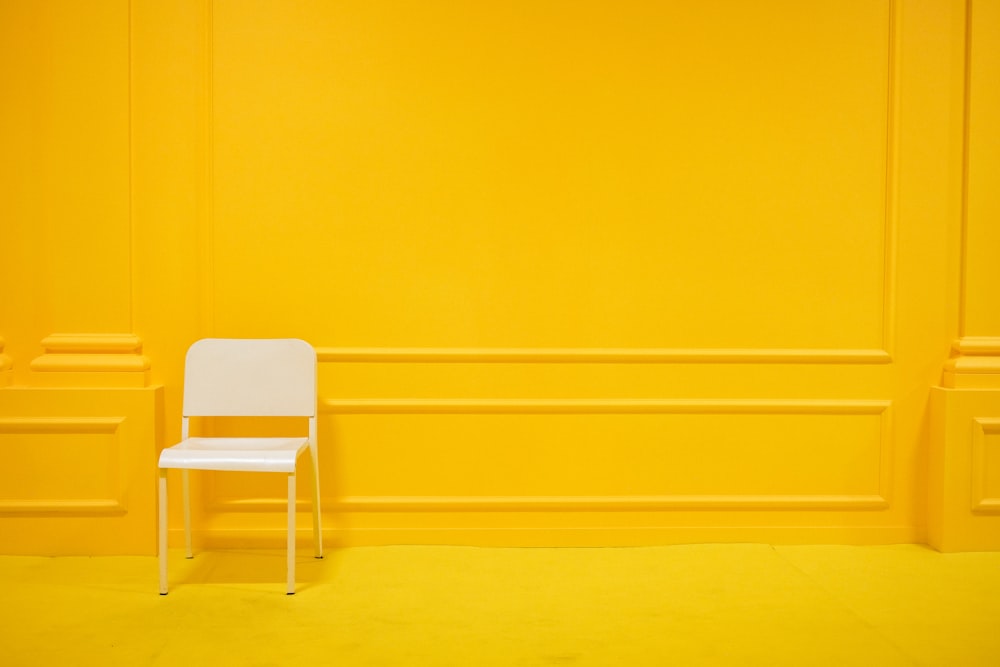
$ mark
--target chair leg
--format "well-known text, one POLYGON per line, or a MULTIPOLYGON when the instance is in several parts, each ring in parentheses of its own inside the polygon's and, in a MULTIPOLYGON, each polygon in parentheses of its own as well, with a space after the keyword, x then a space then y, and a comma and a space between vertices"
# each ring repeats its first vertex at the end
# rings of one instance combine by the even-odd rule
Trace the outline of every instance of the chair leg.
POLYGON ((159 589, 160 595, 166 595, 168 591, 167 567, 167 469, 160 469, 159 474, 158 539, 159 583, 159 589))
POLYGON ((319 471, 317 461, 311 457, 310 458, 312 469, 313 512, 314 543, 315 557, 322 560, 324 553, 322 539, 321 514, 321 509, 319 487, 319 471))
POLYGON ((296 481, 295 474, 291 473, 288 477, 288 528, 287 551, 287 594, 292 596, 295 592, 295 533, 296 511, 296 481))
POLYGON ((185 538, 186 558, 190 559, 193 558, 192 543, 191 518, 190 507, 190 481, 189 470, 183 468, 182 473, 183 514, 185 538))

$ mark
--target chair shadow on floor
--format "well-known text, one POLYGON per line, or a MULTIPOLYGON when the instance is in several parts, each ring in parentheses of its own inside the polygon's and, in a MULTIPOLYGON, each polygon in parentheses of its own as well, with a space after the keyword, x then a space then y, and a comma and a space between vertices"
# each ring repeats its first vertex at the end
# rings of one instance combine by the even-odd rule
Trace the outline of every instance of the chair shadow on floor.
MULTIPOLYGON (((273 587, 275 595, 285 595, 286 551, 279 549, 261 549, 245 550, 237 549, 196 551, 193 558, 187 559, 181 549, 170 549, 171 566, 177 569, 171 570, 170 585, 179 589, 202 585, 249 586, 255 588, 273 587)), ((308 550, 304 550, 296 558, 296 568, 297 574, 296 593, 305 592, 328 577, 330 569, 334 567, 333 552, 322 559, 315 558, 308 550)))

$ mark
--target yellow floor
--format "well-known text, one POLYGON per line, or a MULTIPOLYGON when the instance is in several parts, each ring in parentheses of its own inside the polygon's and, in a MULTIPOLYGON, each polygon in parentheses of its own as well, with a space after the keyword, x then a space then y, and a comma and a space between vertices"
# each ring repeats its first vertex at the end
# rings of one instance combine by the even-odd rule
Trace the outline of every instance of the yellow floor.
POLYGON ((854 547, 834 546, 692 545, 667 547, 587 549, 490 549, 455 547, 379 547, 332 550, 322 562, 301 554, 297 596, 285 596, 281 552, 201 553, 191 562, 171 553, 171 595, 159 597, 154 557, 67 558, 1 557, 0 665, 296 665, 849 665, 1000 665, 1000 553, 940 554, 923 546, 854 547))

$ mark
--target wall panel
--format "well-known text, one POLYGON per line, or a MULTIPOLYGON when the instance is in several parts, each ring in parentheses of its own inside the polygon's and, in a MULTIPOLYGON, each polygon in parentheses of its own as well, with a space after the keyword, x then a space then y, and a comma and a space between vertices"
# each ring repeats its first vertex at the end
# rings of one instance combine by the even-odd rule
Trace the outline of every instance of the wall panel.
POLYGON ((155 550, 155 456, 161 442, 159 430, 162 419, 162 388, 120 389, 42 389, 11 387, 0 390, 0 453, 5 462, 0 475, 0 554, 152 554, 155 550))
POLYGON ((1000 513, 1000 419, 975 419, 973 430, 972 453, 972 511, 977 512, 985 512, 1000 513))
POLYGON ((4 225, 4 246, 12 249, 0 269, 0 282, 13 292, 0 311, 6 334, 17 352, 37 349, 23 344, 25 339, 35 343, 53 332, 127 331, 130 327, 130 211, 129 60, 128 3, 121 0, 103 0, 85 3, 6 3, 0 14, 6 53, 0 64, 3 88, 18 104, 3 104, 0 140, 6 146, 0 181, 0 218, 10 222, 4 225))
POLYGON ((15 464, 4 467, 0 483, 0 513, 20 513, 91 514, 97 512, 124 513, 123 453, 119 429, 125 418, 2 418, 0 422, 0 455, 15 464), (59 460, 60 466, 51 466, 53 460, 59 460))
POLYGON ((996 337, 1000 332, 1000 321, 994 287, 1000 283, 1000 264, 996 260, 996 254, 1000 248, 1000 195, 997 191, 995 174, 1000 167, 1000 92, 995 82, 1000 69, 1000 50, 996 46, 1000 37, 1000 4, 988 1, 970 2, 968 89, 968 148, 964 272, 963 337, 996 337))
POLYGON ((555 3, 457 9, 444 3, 372 4, 362 9, 316 3, 214 3, 214 258, 218 330, 297 328, 322 344, 346 346, 883 349, 889 268, 886 195, 890 115, 890 18, 888 2, 806 6, 796 3, 673 3, 650 9, 647 3, 555 3))

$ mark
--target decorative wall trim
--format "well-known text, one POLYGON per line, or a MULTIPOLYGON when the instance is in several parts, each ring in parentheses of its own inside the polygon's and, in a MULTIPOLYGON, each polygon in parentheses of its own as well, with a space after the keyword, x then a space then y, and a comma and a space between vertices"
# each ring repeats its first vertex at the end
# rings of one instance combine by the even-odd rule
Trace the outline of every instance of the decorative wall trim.
POLYGON ((900 161, 899 152, 901 127, 899 121, 901 104, 901 88, 902 44, 898 36, 902 22, 902 2, 898 0, 889 0, 889 15, 886 124, 886 164, 884 230, 882 346, 890 357, 894 355, 896 335, 896 303, 898 250, 900 161))
POLYGON ((138 354, 141 350, 142 342, 140 337, 130 334, 53 334, 42 340, 42 345, 47 353, 114 354, 138 354))
POLYGON ((216 292, 217 280, 215 262, 215 168, 216 158, 214 124, 215 118, 215 23, 214 0, 205 0, 202 4, 203 48, 202 77, 200 82, 199 101, 201 106, 199 115, 200 121, 197 138, 197 149, 203 158, 202 168, 198 175, 196 195, 197 199, 197 210, 196 267, 199 286, 198 313, 202 335, 211 337, 215 331, 216 292))
POLYGON ((951 388, 1000 389, 1000 338, 964 338, 954 344, 953 349, 956 355, 943 364, 942 385, 951 388))
POLYGON ((115 434, 125 420, 125 417, 0 417, 0 434, 115 434))
POLYGON ((1000 456, 1000 419, 992 418, 975 418, 974 423, 974 432, 972 442, 971 471, 972 481, 971 489, 972 493, 972 510, 978 514, 1000 514, 1000 496, 990 495, 990 490, 988 484, 988 474, 990 459, 1000 456), (991 448, 988 443, 992 439, 996 444, 991 448))
POLYGON ((120 499, 54 500, 28 501, 14 500, 8 501, 0 500, 0 516, 37 516, 41 515, 54 516, 72 516, 123 515, 127 513, 127 508, 120 499))
POLYGON ((953 351, 957 354, 963 356, 1000 356, 1000 337, 986 337, 984 336, 976 337, 971 336, 958 339, 953 343, 953 351))
POLYGON ((335 414, 645 414, 649 413, 672 414, 819 414, 872 415, 883 414, 892 403, 884 400, 771 399, 408 399, 320 399, 320 412, 335 414))
MULTIPOLYGON (((322 412, 337 414, 727 414, 767 415, 782 414, 881 416, 878 493, 872 494, 798 494, 776 495, 744 494, 699 494, 612 496, 349 496, 324 500, 324 508, 335 512, 456 513, 479 512, 624 512, 691 511, 845 511, 886 509, 890 506, 892 477, 891 401, 882 400, 772 399, 477 399, 426 399, 344 400, 325 399, 320 402, 322 412)), ((283 512, 286 507, 284 499, 249 499, 213 498, 208 502, 211 512, 283 512)), ((301 510, 308 510, 308 502, 300 501, 301 510)))
POLYGON ((944 365, 941 385, 951 388, 981 388, 996 389, 1000 388, 1000 337, 981 337, 971 336, 958 339, 952 345, 953 356, 944 365))
MULTIPOLYGON (((118 480, 116 496, 109 498, 57 498, 37 500, 13 499, 0 500, 0 516, 47 515, 70 516, 123 515, 128 511, 123 495, 124 485, 118 480)), ((119 429, 125 421, 125 417, 56 417, 48 418, 26 417, 2 417, 0 421, 0 435, 81 435, 100 434, 118 436, 119 429)))
MULTIPOLYGON (((919 530, 909 525, 868 525, 782 526, 764 522, 755 525, 731 526, 698 525, 694 526, 562 526, 454 527, 399 525, 386 527, 359 526, 324 528, 324 540, 339 547, 386 546, 407 544, 455 545, 491 547, 621 547, 718 542, 750 542, 776 544, 891 544, 920 543, 923 538, 919 530)), ((210 548, 281 548, 288 536, 283 528, 214 527, 194 530, 194 542, 210 548)), ((311 545, 311 527, 302 527, 297 532, 302 544, 311 545)), ((170 532, 170 543, 179 545, 184 542, 181 528, 170 532)))
POLYGON ((423 348, 394 347, 372 348, 316 347, 319 363, 528 363, 549 364, 572 363, 614 364, 637 363, 710 363, 729 364, 752 363, 822 364, 889 364, 892 360, 889 351, 870 349, 740 349, 602 348, 423 348))
POLYGON ((113 384, 117 386, 145 386, 150 366, 149 360, 141 354, 142 342, 139 337, 131 334, 54 334, 41 341, 46 353, 30 362, 31 370, 41 374, 61 374, 50 381, 59 386, 75 385, 84 386, 113 384))
POLYGON ((51 355, 47 354, 32 361, 30 366, 33 371, 42 372, 144 372, 150 369, 148 361, 145 357, 122 355, 100 354, 67 354, 51 355))
POLYGON ((945 369, 946 373, 959 374, 995 374, 1000 373, 1000 357, 984 356, 973 356, 969 355, 949 360, 945 365, 945 369))
MULTIPOLYGON (((324 511, 341 512, 434 513, 505 512, 590 512, 721 511, 800 511, 823 510, 874 510, 887 508, 890 502, 881 495, 839 495, 833 494, 769 495, 702 494, 698 495, 608 496, 348 496, 323 502, 324 511)), ((246 512, 282 512, 287 510, 287 500, 276 499, 217 499, 211 505, 211 511, 246 512)), ((310 501, 301 500, 296 504, 300 511, 310 511, 310 501)))
POLYGON ((550 496, 436 497, 349 496, 334 504, 334 510, 377 512, 463 512, 576 511, 585 512, 731 510, 831 510, 844 509, 880 509, 888 506, 886 499, 878 495, 741 495, 705 494, 699 495, 610 496, 550 496))

